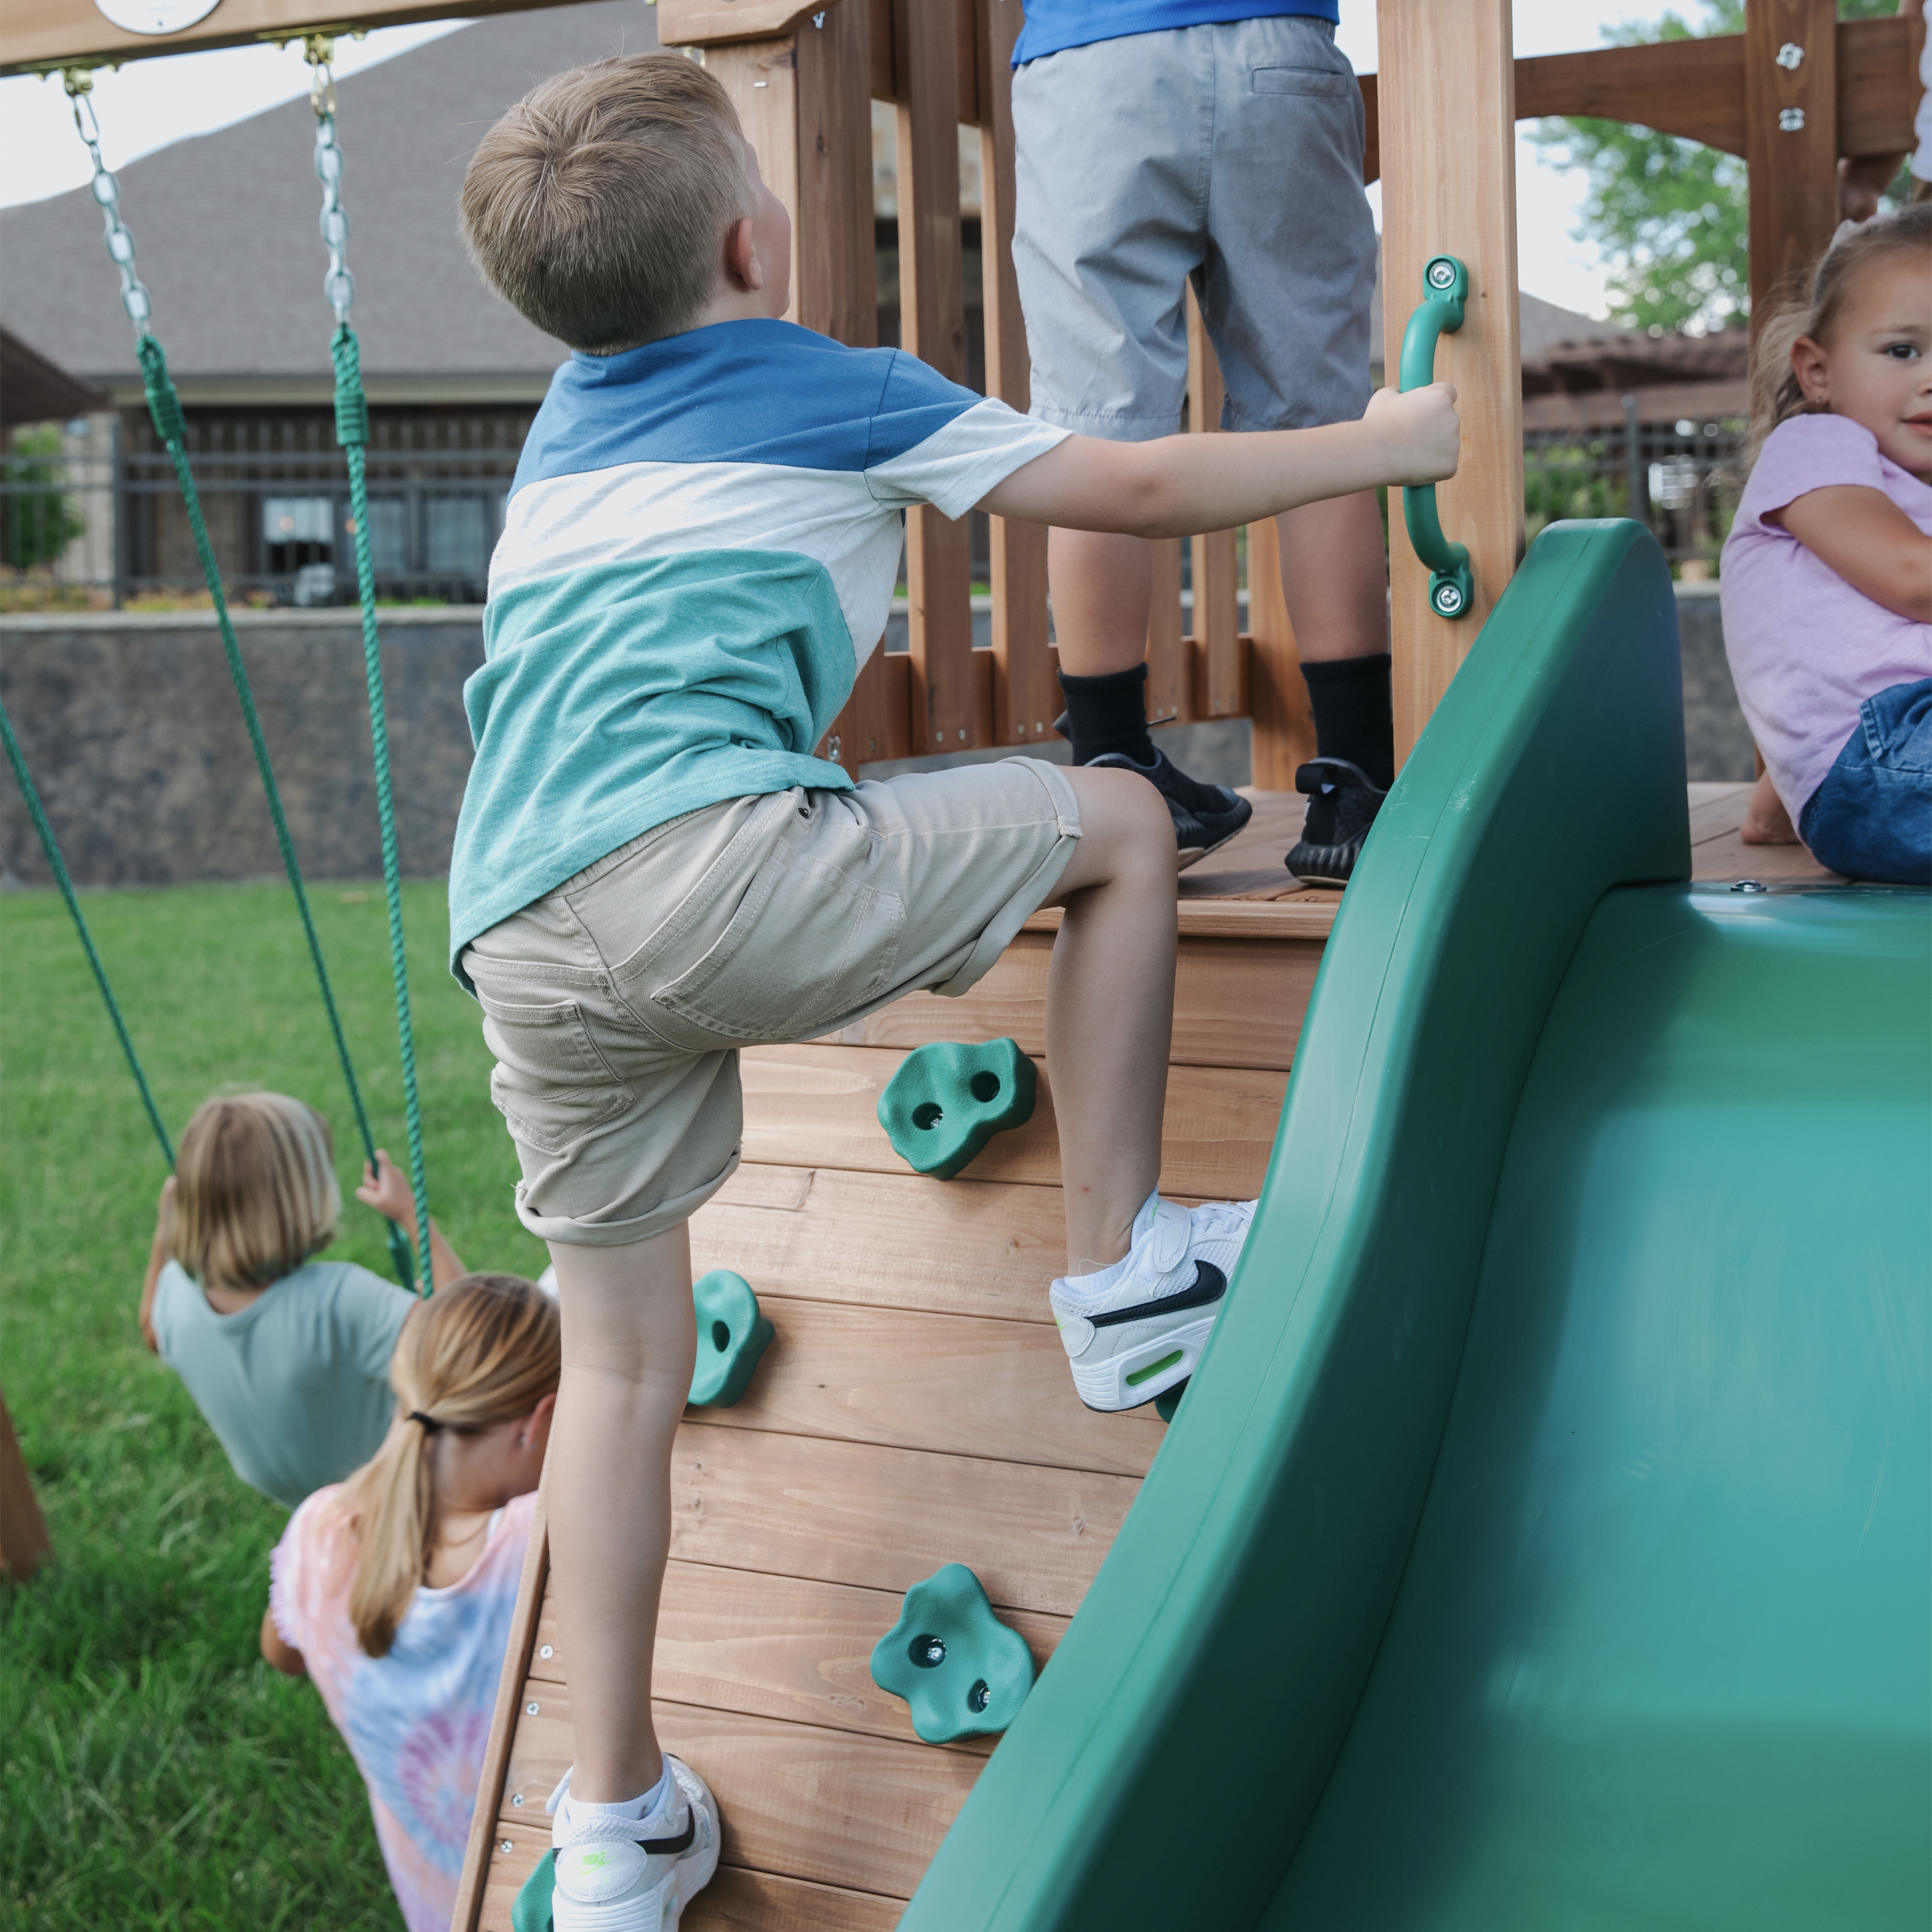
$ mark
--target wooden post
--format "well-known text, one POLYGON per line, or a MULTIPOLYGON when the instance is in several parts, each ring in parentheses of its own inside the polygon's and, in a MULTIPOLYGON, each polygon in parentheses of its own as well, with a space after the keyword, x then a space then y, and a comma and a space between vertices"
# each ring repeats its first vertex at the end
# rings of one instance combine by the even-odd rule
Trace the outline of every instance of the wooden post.
MULTIPOLYGON (((965 379, 965 347, 957 129, 960 92, 956 0, 893 0, 894 51, 898 69, 898 182, 902 346, 955 383, 965 379)), ((913 750, 923 753, 965 749, 982 742, 977 680, 971 658, 969 526, 965 518, 951 522, 921 505, 907 511, 906 535, 913 750)))
MULTIPOLYGON (((1238 548, 1234 529, 1198 534, 1192 539, 1193 613, 1192 657, 1196 716, 1204 719, 1237 716, 1244 711, 1238 607, 1238 548)), ((1191 281, 1185 291, 1189 347, 1189 416, 1190 433, 1219 433, 1225 387, 1191 281)))
POLYGON ((1391 492, 1392 645, 1396 760, 1405 758, 1509 580, 1521 555, 1523 525, 1519 332, 1515 210, 1515 107, 1509 0, 1379 0, 1379 133, 1383 182, 1383 256, 1386 369, 1396 370, 1403 330, 1423 292, 1422 269, 1430 254, 1447 250, 1464 260, 1471 276, 1467 319, 1460 333, 1442 337, 1436 372, 1458 386, 1462 428, 1461 469, 1438 492, 1445 533, 1469 546, 1475 580, 1470 614, 1453 623, 1436 617, 1427 605, 1427 576, 1407 543, 1395 491, 1391 492))
POLYGON ((802 24, 796 32, 795 149, 798 199, 794 209, 798 322, 844 344, 869 348, 877 345, 876 275, 870 137, 869 12, 874 0, 838 0, 802 24))
POLYGON ((1146 690, 1146 712, 1150 726, 1192 723, 1196 719, 1195 684, 1191 662, 1192 641, 1185 628, 1181 602, 1182 539, 1156 539, 1151 542, 1151 595, 1146 651, 1148 676, 1146 690))
POLYGON ((1277 525, 1269 518, 1248 526, 1249 627, 1252 638, 1248 665, 1253 751, 1252 784, 1263 791, 1291 791, 1296 767, 1316 755, 1316 740, 1310 702, 1281 584, 1277 525))
MULTIPOLYGON (((1030 364, 1012 256, 1015 200, 1015 150, 1011 104, 1011 55, 1023 17, 1015 0, 975 0, 981 158, 981 244, 987 392, 1024 413, 1030 404, 1030 364)), ((1041 526, 991 517, 990 529, 994 735, 996 742, 1030 747, 1047 743, 1062 703, 1049 642, 1046 529, 1041 526)))
POLYGON ((1747 0, 1745 29, 1745 148, 1749 176, 1749 267, 1753 339, 1782 283, 1799 281, 1828 245, 1838 221, 1836 36, 1834 0, 1747 0))
POLYGON ((800 231, 797 36, 787 34, 773 38, 739 42, 710 48, 706 54, 706 67, 733 100, 744 135, 757 154, 762 177, 793 217, 794 237, 786 318, 799 319, 800 231))
POLYGON ((32 1575, 51 1554, 51 1544, 3 1396, 0 1397, 0 1569, 9 1582, 20 1583, 32 1575))

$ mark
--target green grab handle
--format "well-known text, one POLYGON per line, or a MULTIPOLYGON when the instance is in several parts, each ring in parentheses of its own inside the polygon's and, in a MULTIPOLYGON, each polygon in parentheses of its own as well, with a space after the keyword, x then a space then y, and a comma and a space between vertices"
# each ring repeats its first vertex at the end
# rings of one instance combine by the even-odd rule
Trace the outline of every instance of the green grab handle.
MULTIPOLYGON (((1435 348, 1440 333, 1458 332, 1464 320, 1469 278, 1465 265, 1453 255, 1439 254, 1431 257, 1424 269, 1425 296, 1406 326, 1400 357, 1398 386, 1403 393, 1434 382, 1435 348)), ((1403 488, 1403 506, 1410 543, 1418 558, 1430 572, 1429 603, 1437 615, 1453 621, 1465 616, 1473 601, 1474 587, 1468 548, 1446 539, 1440 521, 1434 484, 1403 488)))

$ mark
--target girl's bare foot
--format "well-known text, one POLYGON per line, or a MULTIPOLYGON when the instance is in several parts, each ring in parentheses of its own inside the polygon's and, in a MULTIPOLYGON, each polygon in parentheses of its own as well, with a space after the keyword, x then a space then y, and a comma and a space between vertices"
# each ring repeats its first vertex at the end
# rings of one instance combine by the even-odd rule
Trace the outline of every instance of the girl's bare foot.
POLYGON ((1758 777, 1740 832, 1742 842, 1747 845, 1788 845, 1801 842, 1767 773, 1758 777))

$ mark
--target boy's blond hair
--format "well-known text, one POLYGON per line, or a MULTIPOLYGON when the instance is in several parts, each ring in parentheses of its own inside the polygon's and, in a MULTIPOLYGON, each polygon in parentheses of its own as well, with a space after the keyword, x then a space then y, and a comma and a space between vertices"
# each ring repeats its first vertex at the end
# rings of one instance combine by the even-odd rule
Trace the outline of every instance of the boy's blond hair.
POLYGON ((202 1286, 240 1289, 264 1287, 298 1268, 330 1241, 342 1205, 328 1124, 313 1109, 290 1096, 257 1092, 216 1097, 198 1108, 183 1131, 179 1151, 170 1243, 174 1257, 202 1286))
POLYGON ((409 1311, 391 1360, 389 1379, 398 1401, 395 1421, 376 1456, 347 1480, 336 1506, 350 1522, 359 1546, 349 1608, 360 1648, 371 1658, 386 1655, 426 1573, 437 1535, 437 1509, 430 1438, 442 1433, 472 1434, 528 1415, 544 1396, 557 1389, 560 1375, 560 1327, 556 1305, 534 1283, 504 1274, 479 1273, 465 1276, 409 1311))
POLYGON ((611 59, 553 76, 505 113, 485 136, 468 165, 461 198, 461 229, 469 253, 489 283, 538 327, 587 353, 611 354, 689 328, 713 293, 726 233, 756 208, 731 102, 719 84, 690 59, 661 53, 611 59))

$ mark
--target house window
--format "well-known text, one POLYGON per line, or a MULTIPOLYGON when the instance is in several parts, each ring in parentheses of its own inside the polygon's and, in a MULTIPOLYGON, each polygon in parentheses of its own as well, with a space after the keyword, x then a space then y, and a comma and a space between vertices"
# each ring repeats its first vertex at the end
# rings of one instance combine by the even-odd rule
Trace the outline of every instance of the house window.
POLYGON ((489 506, 485 497, 468 495, 434 497, 427 502, 427 570, 434 577, 481 580, 486 574, 490 549, 489 506))
MULTIPOLYGON (((369 541, 373 573, 379 578, 392 578, 405 575, 410 568, 408 537, 408 506, 406 500, 400 497, 372 498, 367 504, 369 541)), ((348 526, 352 536, 352 523, 348 526)))
POLYGON ((289 575, 304 565, 332 561, 334 547, 334 505, 330 497, 272 497, 264 499, 263 509, 263 537, 270 573, 289 575))

